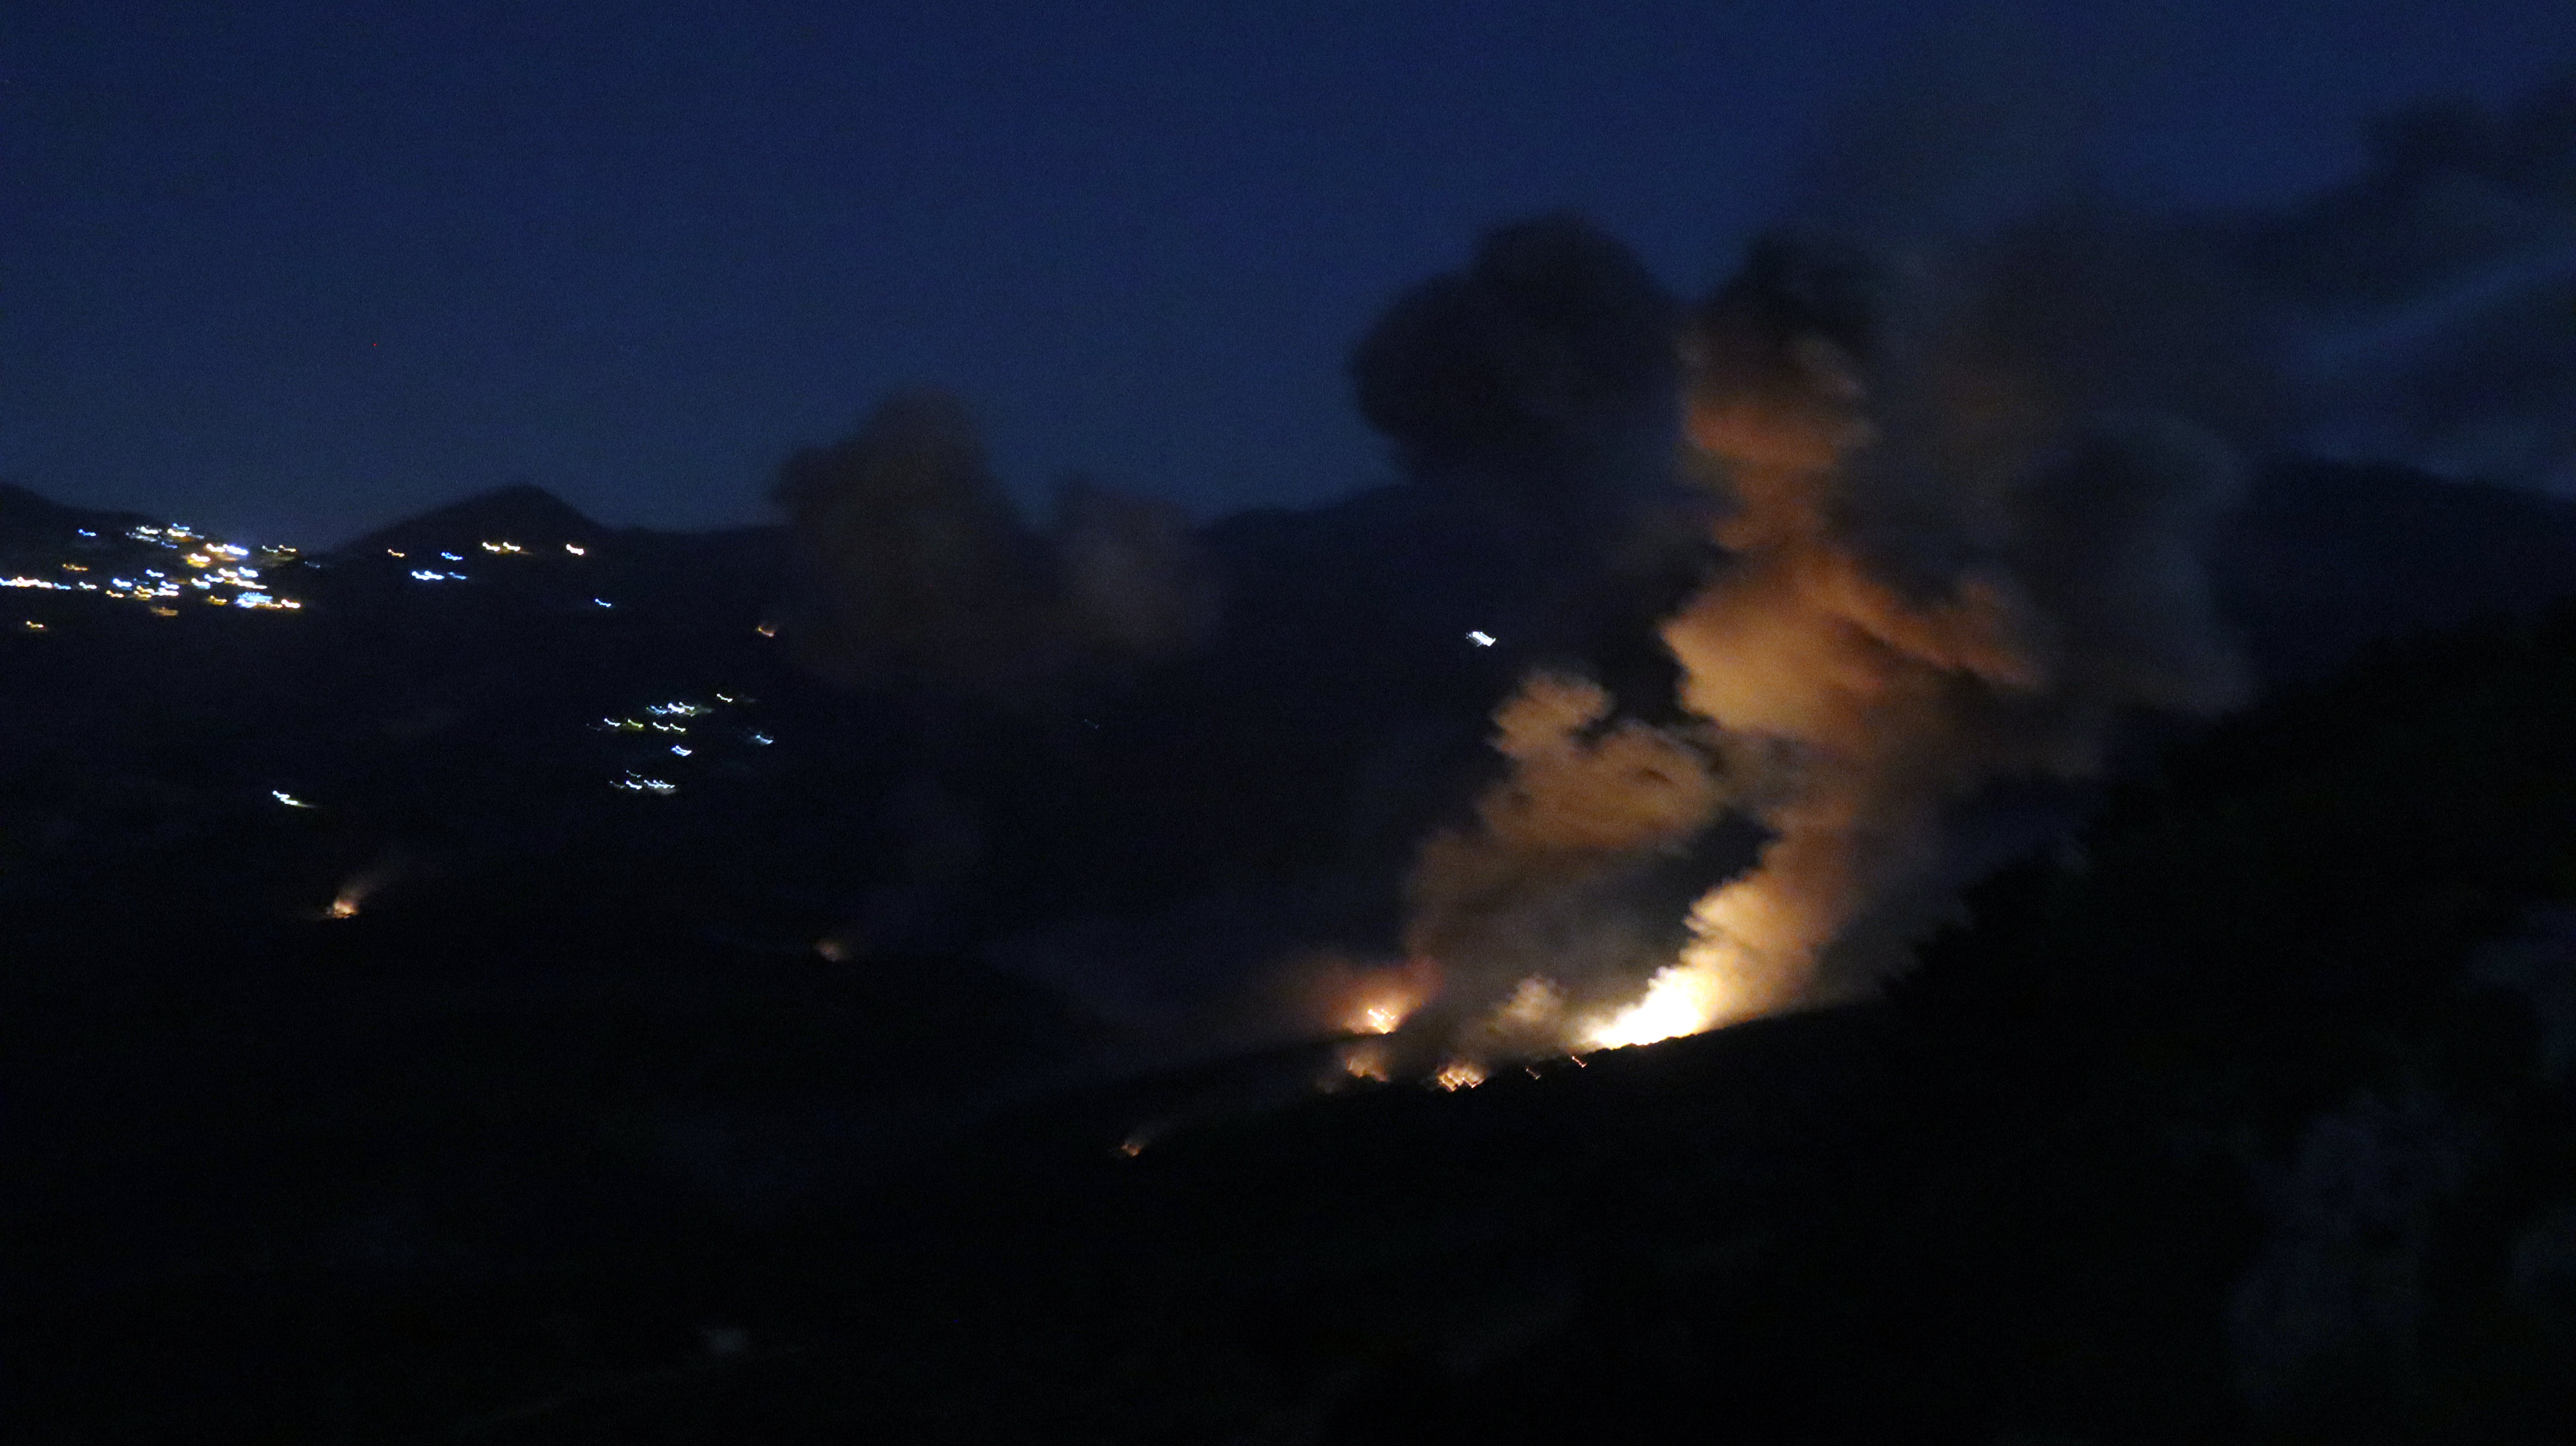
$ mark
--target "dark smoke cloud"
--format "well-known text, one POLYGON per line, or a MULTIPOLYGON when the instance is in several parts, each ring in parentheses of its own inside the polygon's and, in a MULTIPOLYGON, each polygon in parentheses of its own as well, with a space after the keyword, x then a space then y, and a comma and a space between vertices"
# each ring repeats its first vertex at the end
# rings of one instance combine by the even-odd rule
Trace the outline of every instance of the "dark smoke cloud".
POLYGON ((1351 364, 1359 408, 1370 423, 1391 438, 1408 470, 1423 481, 1488 487, 1519 500, 1546 504, 1618 481, 1636 482, 1641 451, 1661 444, 1672 413, 1675 365, 1670 341, 1679 306, 1625 246, 1575 216, 1557 215, 1500 228, 1485 239, 1468 269, 1424 283, 1399 297, 1357 348, 1351 364))
POLYGON ((1077 480, 1064 486, 1056 527, 1042 534, 1021 518, 989 468, 979 433, 963 404, 939 393, 916 393, 888 399, 848 440, 794 454, 782 467, 773 496, 789 518, 791 594, 780 625, 784 639, 802 664, 843 685, 934 690, 1025 700, 1088 670, 1173 656, 1202 642, 1216 620, 1215 569, 1177 509, 1077 480))
MULTIPOLYGON (((2205 717, 2242 699, 2249 682, 2202 574, 2201 544, 2241 484, 2235 449, 2280 450, 2336 418, 2373 418, 2376 445, 2411 458, 2471 442, 2530 460, 2568 456, 2568 338, 2547 249, 2567 228, 2569 134, 2553 91, 2470 127, 2419 119, 2387 129, 2369 175, 2300 207, 2261 215, 2140 215, 2080 185, 2081 86, 2016 87, 2014 53, 1942 64, 1857 111, 1779 231, 1753 246, 1734 281, 1686 312, 1620 243, 1568 215, 1499 229, 1461 270, 1405 292, 1354 352, 1358 402, 1411 476, 1369 515, 1437 529, 1437 563, 1545 660, 1493 714, 1506 773, 1463 823, 1425 839, 1408 882, 1408 957, 1287 970, 1320 1000, 1298 1018, 1438 987, 1381 1059, 1404 1062, 1643 1038, 1872 990, 1982 860, 1964 841, 2001 788, 2094 775, 2124 720, 2144 711, 2205 717)), ((797 517, 808 656, 853 682, 904 676, 1004 696, 1111 659, 1166 656, 1201 637, 1213 610, 1203 555, 1176 514, 1076 485, 1044 534, 1009 509, 954 403, 903 399, 850 441, 791 462, 779 495, 797 517)), ((1268 904, 1188 911, 1166 954, 1287 959, 1311 936, 1252 925, 1268 904)), ((1133 930, 1051 943, 1081 967, 1138 951, 1133 930)))
MULTIPOLYGON (((1813 282, 1794 242, 1774 241, 1697 318, 1688 431, 1738 505, 1718 534, 1734 565, 1665 627, 1684 667, 1684 701, 1735 738, 1754 812, 1775 835, 1757 871, 1702 900, 1696 929, 1751 1011, 1865 989, 1901 963, 1903 938, 1956 882, 1946 815, 1999 779, 2085 777, 2100 767, 2113 722, 2132 709, 2207 715, 2240 701, 2249 685, 2203 577, 2199 544, 2239 484, 2234 457, 2189 411, 2212 400, 2155 354, 2165 338, 2122 305, 2086 304, 2112 273, 2146 264, 2089 221, 2053 217, 1874 271, 1842 254, 1813 282)), ((2173 295, 2178 283, 2149 273, 2112 293, 2173 295)))
POLYGON ((2093 265, 2098 286, 2054 289, 2055 303, 2117 310, 2137 329, 2161 328, 2167 344, 2126 348, 2131 364, 2164 361, 2171 377, 2209 379, 2176 409, 2261 452, 2305 451, 2420 466, 2450 475, 2561 489, 2576 488, 2576 74, 2573 70, 2496 109, 2465 100, 2429 100, 2388 113, 2369 127, 2366 165, 2353 177, 2297 204, 2223 212, 2145 214, 2106 205, 2064 206, 2089 187, 2093 151, 2152 37, 2117 25, 2089 42, 2041 6, 1981 0, 1928 29, 1900 69, 1841 116, 1783 221, 1790 230, 1860 243, 1899 263, 1919 253, 1943 253, 2036 213, 2090 211, 2091 245, 2050 252, 2093 265))
POLYGON ((2448 476, 2508 482, 2561 493, 2576 492, 2576 243, 2561 252, 2482 277, 2411 306, 2394 324, 2371 329, 2373 345, 2339 348, 2311 380, 2308 442, 2328 454, 2403 461, 2448 476))
POLYGON ((1409 480, 1401 508, 1438 537, 1437 554, 1472 612, 1458 621, 1504 635, 1525 659, 1553 658, 1590 670, 1625 700, 1668 688, 1669 665, 1653 638, 1653 623, 1706 569, 1708 496, 1683 484, 1673 468, 1680 367, 1673 343, 1683 310, 1629 249, 1578 216, 1560 213, 1497 228, 1481 239, 1468 265, 1403 292, 1354 349, 1350 367, 1359 409, 1388 439, 1409 480))
POLYGON ((2249 292, 2306 342, 2298 373, 2303 389, 2297 423, 2302 441, 2334 453, 2409 462, 2447 473, 2559 489, 2576 488, 2576 71, 2494 112, 2468 101, 2433 101, 2386 116, 2371 130, 2369 163, 2360 175, 2296 208, 2220 223, 2249 292))
POLYGON ((1398 1041, 1404 1057, 1630 1042, 1868 991, 1902 963, 1907 937, 1937 915, 1960 878, 1956 812, 2001 781, 2082 778, 2099 769, 2115 721, 2139 708, 2207 715, 2240 700, 2247 681, 2203 579, 2198 544, 2238 484, 2233 455, 2185 413, 2234 400, 2160 351, 2174 339, 2131 309, 2190 289, 2097 212, 2064 207, 1986 235, 1888 250, 1860 242, 1784 233, 1755 246, 1741 275, 1692 315, 1679 338, 1689 470, 1724 503, 1710 534, 1726 565, 1663 625, 1688 722, 1664 727, 1611 719, 1608 697, 1578 679, 1536 674, 1495 719, 1511 774, 1482 801, 1476 826, 1430 839, 1414 872, 1411 947, 1438 963, 1445 989, 1398 1041), (1694 844, 1729 809, 1769 835, 1754 866, 1699 898, 1677 952, 1638 911, 1628 879, 1694 844))
POLYGON ((1473 824, 1429 839, 1412 876, 1410 947, 1438 965, 1444 989, 1391 1043, 1398 1061, 1637 1041, 1864 992, 1886 979, 1972 868, 1960 824, 1999 784, 2094 774, 2121 719, 2142 709, 2206 716, 2243 698, 2248 680, 2202 574, 2200 543, 2240 485, 2229 436, 2264 440, 2283 414, 2278 327, 2248 300, 2235 256, 2185 218, 2149 220, 2088 194, 2079 182, 2088 98, 2041 45, 1995 44, 1993 25, 1933 36, 1922 67, 1847 114, 1780 230, 1754 245, 1737 277, 1665 333, 1681 364, 1680 469, 1713 503, 1700 535, 1724 560, 1659 629, 1679 672, 1672 722, 1617 717, 1603 691, 1562 673, 1535 673, 1495 717, 1509 772, 1483 799, 1473 824), (1639 909, 1658 860, 1719 857, 1717 826, 1727 817, 1759 826, 1759 857, 1671 915, 1639 909))
POLYGON ((2250 274, 2275 295, 2329 312, 2403 305, 2477 270, 2576 240, 2576 71, 2539 86, 2497 113, 2465 100, 2428 101, 2382 116, 2368 131, 2368 162, 2361 174, 2299 206, 2246 222, 2243 243, 2250 274))
POLYGON ((1204 643, 1218 618, 1220 592, 1215 564, 1196 536, 1186 513, 1177 505, 1118 492, 1085 479, 1073 479, 1060 487, 1052 545, 1062 624, 1082 648, 1100 655, 1147 659, 1176 656, 1204 643))
POLYGON ((1040 547, 992 474, 971 416, 954 398, 926 393, 891 398, 851 437, 829 447, 800 451, 783 465, 772 497, 788 515, 796 593, 782 629, 789 645, 806 665, 843 683, 892 678, 981 689, 1040 666, 1041 640, 1034 631, 1043 592, 1040 547))

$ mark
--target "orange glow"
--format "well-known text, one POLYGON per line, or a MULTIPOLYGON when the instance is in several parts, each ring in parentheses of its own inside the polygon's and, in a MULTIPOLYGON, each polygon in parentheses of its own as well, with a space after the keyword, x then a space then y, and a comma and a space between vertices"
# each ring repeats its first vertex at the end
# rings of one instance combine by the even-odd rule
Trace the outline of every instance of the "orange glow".
POLYGON ((1482 1064, 1474 1060, 1456 1058, 1446 1062, 1433 1078, 1432 1083, 1439 1089, 1452 1092, 1475 1087, 1486 1081, 1487 1071, 1482 1064))
POLYGON ((1719 1022, 1722 987, 1710 971, 1679 963, 1657 971, 1642 999, 1582 1032, 1580 1046, 1589 1049, 1618 1048, 1703 1032, 1719 1022))
POLYGON ((1344 1049, 1339 1058, 1341 1069, 1351 1078, 1384 1083, 1391 1078, 1391 1068, 1385 1046, 1374 1041, 1364 1041, 1351 1044, 1344 1049))
POLYGON ((1584 1048, 1614 1048, 1694 1034, 1770 1013, 1788 1005, 1802 986, 1815 945, 1797 935, 1793 912, 1780 908, 1781 876, 1766 869, 1718 888, 1694 905, 1689 921, 1691 935, 1677 961, 1657 971, 1639 1001, 1578 1031, 1577 1043, 1584 1048))
MULTIPOLYGON (((345 881, 322 913, 324 919, 341 920, 358 916, 369 899, 397 876, 393 865, 380 865, 363 871, 345 881)), ((280 802, 288 802, 288 796, 280 795, 280 802)), ((293 806, 310 806, 298 802, 293 806)))
POLYGON ((1332 988, 1339 1001, 1335 1014, 1336 1027, 1347 1034, 1390 1035, 1437 992, 1439 971, 1433 961, 1418 958, 1395 968, 1355 973, 1332 988))

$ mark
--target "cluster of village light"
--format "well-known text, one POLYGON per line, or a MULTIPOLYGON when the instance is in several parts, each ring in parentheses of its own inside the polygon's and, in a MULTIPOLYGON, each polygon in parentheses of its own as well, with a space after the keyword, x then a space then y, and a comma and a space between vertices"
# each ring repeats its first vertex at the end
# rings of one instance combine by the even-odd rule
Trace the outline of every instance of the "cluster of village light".
MULTIPOLYGON (((182 524, 164 526, 135 525, 124 537, 172 553, 173 568, 125 567, 111 573, 104 562, 61 560, 53 570, 60 576, 13 575, 0 578, 0 587, 85 594, 147 606, 156 616, 177 617, 175 603, 189 600, 256 611, 300 610, 302 602, 273 593, 263 581, 262 567, 250 565, 253 560, 272 568, 295 560, 299 552, 292 547, 266 546, 255 549, 213 539, 182 524)), ((97 531, 81 527, 74 532, 94 551, 102 547, 97 531)), ((31 620, 24 626, 40 632, 44 626, 31 620)))
MULTIPOLYGON (((407 572, 413 580, 423 583, 466 582, 472 580, 467 573, 443 567, 410 567, 407 572)), ((529 548, 508 540, 484 540, 478 544, 482 552, 496 557, 511 556, 534 556, 529 548)), ((464 555, 441 550, 437 554, 437 560, 444 563, 462 563, 467 560, 464 555)), ((576 543, 565 542, 562 550, 575 558, 586 557, 588 549, 576 543)), ((388 547, 384 550, 389 557, 408 562, 411 558, 409 552, 388 547)), ((615 604, 594 596, 592 603, 602 609, 612 608, 615 604)))
MULTIPOLYGON (((661 742, 670 755, 680 759, 692 758, 704 744, 688 740, 693 721, 711 715, 717 708, 743 706, 747 700, 717 691, 714 705, 682 700, 647 705, 643 717, 603 718, 591 727, 596 731, 623 734, 659 733, 672 736, 661 742)), ((612 787, 625 791, 666 795, 676 792, 678 785, 666 779, 649 776, 630 769, 611 782, 612 787)), ((741 736, 754 746, 772 746, 776 740, 762 731, 747 731, 741 736)))
MULTIPOLYGON (((464 581, 470 580, 465 573, 435 569, 411 568, 408 573, 414 580, 423 582, 464 581)), ((497 551, 504 547, 514 554, 522 550, 512 544, 496 544, 487 542, 482 545, 488 550, 497 551)), ((464 562, 464 556, 455 553, 440 551, 438 557, 447 562, 464 562)), ((387 547, 386 554, 396 559, 408 559, 409 553, 387 547)))

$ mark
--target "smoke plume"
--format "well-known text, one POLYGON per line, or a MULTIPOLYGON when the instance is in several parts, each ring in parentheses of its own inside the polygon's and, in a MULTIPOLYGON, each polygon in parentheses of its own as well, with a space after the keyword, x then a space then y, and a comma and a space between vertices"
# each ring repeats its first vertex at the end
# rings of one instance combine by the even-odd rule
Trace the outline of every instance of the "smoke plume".
POLYGON ((2138 350, 2129 310, 2096 294, 2127 256, 2079 211, 2047 216, 1973 243, 1890 256, 1807 236, 1773 236, 1684 327, 1683 467, 1726 504, 1712 535, 1726 564, 1662 626, 1689 723, 1610 722, 1608 697, 1574 678, 1535 676, 1496 719, 1511 772, 1481 803, 1475 827, 1431 839, 1414 874, 1412 948, 1438 962, 1447 987, 1406 1033, 1462 1054, 1641 1041, 1865 992, 1902 964, 1906 939, 1945 906, 1955 811, 2004 778, 2082 778, 2099 769, 2114 721, 2134 708, 2206 715, 2238 701, 2247 685, 2201 575, 2196 541, 2237 484, 2229 451, 2210 434, 2157 409, 2196 384, 2138 350), (1654 859, 1689 850, 1729 808, 1767 834, 1755 862, 1693 903, 1675 951, 1618 896, 1654 859))
POLYGON ((2309 338, 2299 365, 2303 440, 2328 452, 2400 460, 2452 474, 2564 490, 2576 488, 2576 250, 2576 72, 2569 72, 2495 111, 2467 101, 2429 102, 2391 113, 2371 128, 2368 165, 2358 176, 2296 207, 2238 220, 2227 228, 2247 287, 2309 338))
POLYGON ((1675 362, 1670 340, 1680 307, 1624 245, 1576 216, 1553 215, 1500 228, 1485 239, 1468 269, 1425 282, 1402 295, 1356 349, 1351 367, 1361 412, 1394 442, 1407 472, 1422 484, 1460 486, 1560 513, 1601 487, 1635 481, 1643 455, 1661 445, 1671 423, 1675 362))
POLYGON ((1177 508, 1075 480, 1063 487, 1056 527, 1042 534, 1024 521, 990 470, 978 431, 963 404, 940 393, 913 393, 886 400, 855 435, 831 446, 798 452, 782 466, 774 495, 790 522, 791 592, 781 632, 800 663, 838 683, 1024 699, 1089 668, 1173 656, 1201 642, 1216 620, 1214 568, 1177 508))
POLYGON ((1650 911, 1658 865, 1684 857, 1729 801, 1709 750, 1681 732, 1630 719, 1612 723, 1609 693, 1584 678, 1540 671, 1497 711, 1495 746, 1510 763, 1510 773, 1478 802, 1475 826, 1437 834, 1424 845, 1407 889, 1412 918, 1405 941, 1409 958, 1439 969, 1440 994, 1409 1022, 1406 1043, 1505 1052, 1545 1046, 1565 1009, 1599 1011, 1630 998, 1679 940, 1670 920, 1650 911))

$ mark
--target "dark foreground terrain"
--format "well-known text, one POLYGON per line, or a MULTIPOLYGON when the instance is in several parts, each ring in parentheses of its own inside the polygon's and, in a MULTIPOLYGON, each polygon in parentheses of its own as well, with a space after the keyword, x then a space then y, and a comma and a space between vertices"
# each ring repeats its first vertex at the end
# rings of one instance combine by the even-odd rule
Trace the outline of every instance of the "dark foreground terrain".
POLYGON ((1553 1441, 1674 1426, 1747 1439, 2564 1441, 2576 1402, 2576 615, 2382 651, 2215 731, 2121 792, 2081 842, 1993 881, 1892 1001, 1512 1072, 1457 1094, 1400 1084, 1317 1092, 1325 1057, 1295 1049, 1135 1081, 1045 1084, 1026 1062, 1078 1044, 1082 1023, 958 965, 869 975, 796 966, 711 987, 679 969, 440 988, 433 1004, 368 980, 369 950, 309 954, 261 979, 107 1010, 14 1045, 41 1159, 34 1238, 82 1244, 39 1259, 9 1361, 37 1441, 1553 1441))
MULTIPOLYGON (((2576 618, 2541 606, 2576 576, 2567 509, 2408 478, 2287 471, 2257 493, 2217 563, 2271 694, 2246 715, 2138 759, 2082 834, 1997 875, 1887 1001, 1514 1071, 1458 1093, 1336 1079, 1327 1043, 1204 1051, 1194 1064, 1028 961, 1053 957, 1179 990, 1287 937, 1384 928, 1409 846, 1481 776, 1483 713, 1515 675, 1508 540, 1466 538, 1448 575, 1411 566, 1441 504, 1401 491, 1211 528, 1231 589, 1217 641, 1189 660, 1032 709, 913 712, 823 689, 766 649, 767 533, 681 538, 601 530, 532 490, 480 499, 270 579, 305 609, 252 615, 35 589, 0 652, 0 1066, 10 1159, 4 1438, 34 1442, 1555 1441, 1680 1428, 1752 1441, 2567 1441, 2576 1386, 2576 618), (458 553, 463 580, 409 575, 418 550, 458 553), (479 554, 500 535, 563 553, 479 554)), ((13 576, 104 577, 174 550, 20 493, 0 495, 13 576)))

